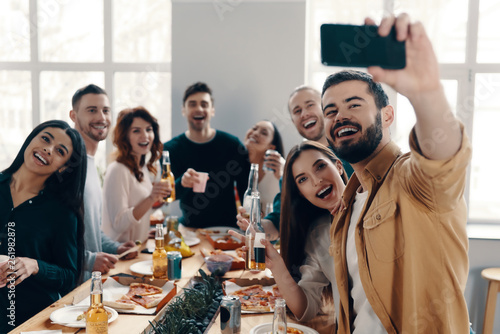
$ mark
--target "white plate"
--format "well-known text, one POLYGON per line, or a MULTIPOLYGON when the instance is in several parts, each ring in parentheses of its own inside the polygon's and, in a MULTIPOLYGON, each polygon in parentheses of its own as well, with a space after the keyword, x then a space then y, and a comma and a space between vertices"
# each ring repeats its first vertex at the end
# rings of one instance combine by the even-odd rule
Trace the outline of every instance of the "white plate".
MULTIPOLYGON (((250 332, 250 334, 271 334, 272 328, 272 323, 266 323, 255 326, 250 332)), ((306 326, 293 323, 289 323, 291 324, 286 324, 293 328, 295 328, 304 332, 304 334, 319 334, 317 331, 311 328, 306 326)))
POLYGON ((195 237, 184 237, 184 240, 187 246, 191 247, 197 245, 201 242, 199 238, 195 237))
MULTIPOLYGON (((88 306, 75 305, 61 308, 51 313, 50 317, 51 321, 67 327, 81 328, 85 328, 86 324, 85 318, 79 321, 76 320, 78 316, 88 310, 88 306)), ((111 318, 108 319, 108 323, 109 323, 117 319, 118 315, 117 311, 111 308, 105 306, 106 310, 111 313, 111 318)))
POLYGON ((205 234, 216 235, 227 235, 229 230, 233 230, 240 233, 242 232, 239 229, 226 226, 215 226, 213 227, 209 227, 200 229, 200 234, 205 235, 205 234))
POLYGON ((133 264, 130 266, 130 270, 135 273, 143 275, 148 275, 152 276, 153 275, 152 268, 152 264, 153 266, 152 260, 146 260, 148 261, 137 262, 133 264))

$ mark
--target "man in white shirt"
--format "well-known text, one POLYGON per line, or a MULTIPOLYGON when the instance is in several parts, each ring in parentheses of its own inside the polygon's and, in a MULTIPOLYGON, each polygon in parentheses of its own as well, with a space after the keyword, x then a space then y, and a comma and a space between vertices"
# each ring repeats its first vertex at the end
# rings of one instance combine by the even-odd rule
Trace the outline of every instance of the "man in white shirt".
MULTIPOLYGON (((109 100, 106 91, 95 85, 91 84, 76 91, 72 99, 72 109, 69 116, 75 124, 75 128, 81 135, 86 145, 87 157, 87 176, 84 194, 85 252, 83 281, 89 280, 92 271, 100 271, 103 275, 113 268, 118 259, 115 254, 120 254, 136 245, 132 240, 121 244, 112 240, 103 233, 101 229, 102 207, 102 196, 101 185, 94 159, 99 142, 106 139, 111 123, 111 113, 109 100)), ((139 253, 133 251, 124 258, 128 259, 136 257, 139 253)))

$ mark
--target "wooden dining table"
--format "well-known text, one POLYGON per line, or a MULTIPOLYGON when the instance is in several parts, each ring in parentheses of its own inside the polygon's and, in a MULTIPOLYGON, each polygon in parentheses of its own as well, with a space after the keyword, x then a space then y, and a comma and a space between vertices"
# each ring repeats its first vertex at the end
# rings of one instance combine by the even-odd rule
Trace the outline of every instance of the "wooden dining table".
MULTIPOLYGON (((52 322, 50 316, 54 311, 70 305, 74 305, 89 297, 90 289, 90 280, 88 280, 63 297, 28 320, 9 333, 14 334, 25 332, 47 330, 60 330, 64 333, 85 333, 85 328, 78 328, 68 327, 52 322)), ((200 276, 198 272, 200 268, 210 275, 200 251, 200 249, 214 249, 206 236, 197 232, 196 236, 200 239, 200 243, 191 247, 195 255, 182 259, 182 278, 176 282, 178 297, 193 277, 200 276)), ((150 326, 150 322, 160 319, 165 312, 168 303, 156 315, 120 314, 117 319, 109 324, 108 333, 115 334, 143 333, 150 326)), ((141 277, 145 276, 130 271, 130 266, 135 263, 152 259, 152 255, 140 252, 136 258, 129 260, 119 260, 113 269, 102 277, 106 278, 119 274, 128 274, 141 277)), ((272 322, 273 314, 268 312, 261 314, 241 314, 241 334, 248 333, 257 325, 272 322)), ((314 329, 321 334, 328 334, 333 333, 334 316, 333 312, 318 316, 308 322, 299 323, 314 329)), ((244 270, 231 270, 224 275, 223 279, 239 278, 252 279, 264 278, 264 273, 255 273, 244 270)), ((218 314, 205 334, 217 334, 221 333, 219 316, 218 314)), ((141 250, 152 246, 155 240, 150 240, 142 245, 141 250)), ((288 323, 298 323, 290 312, 287 316, 288 323)), ((181 228, 181 232, 187 232, 181 228)))

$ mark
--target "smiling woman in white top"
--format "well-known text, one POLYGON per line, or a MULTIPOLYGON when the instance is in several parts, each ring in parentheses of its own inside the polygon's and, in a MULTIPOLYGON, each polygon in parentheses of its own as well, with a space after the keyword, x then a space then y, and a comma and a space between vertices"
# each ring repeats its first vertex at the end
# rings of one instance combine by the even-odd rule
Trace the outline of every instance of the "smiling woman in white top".
POLYGON ((116 126, 113 135, 113 144, 117 147, 116 160, 110 164, 106 172, 103 189, 103 220, 102 229, 108 236, 117 241, 122 242, 129 240, 139 240, 143 241, 147 240, 150 224, 149 218, 153 204, 157 201, 169 196, 172 188, 168 182, 164 183, 160 182, 152 183, 148 173, 157 174, 157 161, 161 156, 162 146, 159 136, 159 126, 157 121, 143 106, 132 109, 125 109, 119 113, 116 126), (150 154, 149 158, 146 162, 146 154, 150 154))
POLYGON ((280 190, 279 181, 283 173, 284 159, 283 160, 284 150, 281 136, 276 126, 271 121, 263 120, 258 122, 249 129, 245 135, 244 144, 248 151, 250 163, 259 164, 259 180, 258 187, 261 197, 261 205, 264 210, 268 203, 272 204, 275 196, 280 190), (266 156, 266 150, 272 150, 276 151, 266 156))
POLYGON ((334 213, 338 210, 347 178, 341 162, 330 150, 323 145, 312 141, 306 141, 293 147, 288 156, 284 171, 280 228, 280 237, 281 243, 280 254, 266 239, 266 265, 272 272, 281 293, 287 304, 298 320, 306 321, 314 317, 320 311, 324 299, 329 300, 333 297, 334 303, 337 307, 339 299, 335 282, 334 267, 334 262, 328 251, 330 246, 329 231, 334 213))

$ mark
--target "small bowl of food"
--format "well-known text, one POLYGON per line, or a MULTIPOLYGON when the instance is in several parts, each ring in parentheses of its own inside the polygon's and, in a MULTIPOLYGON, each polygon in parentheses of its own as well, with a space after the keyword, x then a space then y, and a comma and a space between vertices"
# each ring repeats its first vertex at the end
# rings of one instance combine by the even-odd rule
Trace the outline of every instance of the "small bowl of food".
POLYGON ((233 260, 234 259, 230 256, 225 254, 217 254, 215 255, 205 256, 205 262, 209 271, 216 276, 223 276, 231 267, 233 260))

